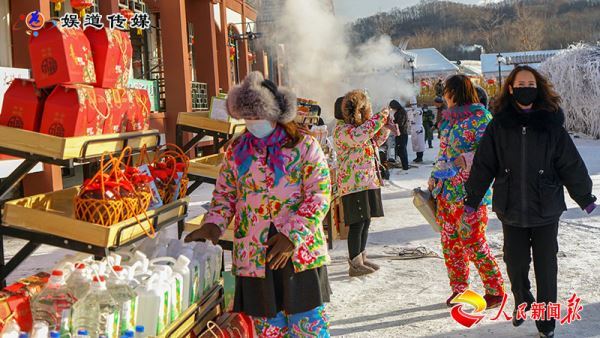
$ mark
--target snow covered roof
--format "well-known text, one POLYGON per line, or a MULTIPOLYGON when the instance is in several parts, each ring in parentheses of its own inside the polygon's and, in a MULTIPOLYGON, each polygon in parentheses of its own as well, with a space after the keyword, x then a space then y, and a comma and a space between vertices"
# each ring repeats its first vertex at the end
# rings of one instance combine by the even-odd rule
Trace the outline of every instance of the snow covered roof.
POLYGON ((460 60, 460 65, 458 65, 462 73, 463 73, 468 76, 481 76, 482 73, 481 68, 481 62, 478 60, 460 60))
POLYGON ((436 49, 434 48, 426 48, 422 49, 411 49, 404 52, 415 56, 415 73, 422 77, 427 75, 434 76, 448 74, 455 74, 459 72, 459 68, 436 49))
MULTIPOLYGON (((501 66, 502 75, 508 75, 514 67, 514 64, 526 64, 536 69, 544 60, 557 54, 561 50, 545 50, 543 51, 510 52, 502 52, 500 53, 506 60, 508 64, 502 63, 501 66)), ((497 53, 480 55, 482 72, 484 76, 493 76, 498 74, 498 68, 497 53)))

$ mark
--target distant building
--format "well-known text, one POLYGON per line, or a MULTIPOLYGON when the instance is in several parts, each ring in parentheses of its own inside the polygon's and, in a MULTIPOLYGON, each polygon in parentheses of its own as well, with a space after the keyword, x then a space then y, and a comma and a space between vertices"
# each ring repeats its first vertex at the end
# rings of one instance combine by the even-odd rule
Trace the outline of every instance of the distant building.
MULTIPOLYGON (((535 68, 536 68, 545 60, 557 54, 561 50, 544 50, 542 51, 508 52, 501 52, 502 60, 500 63, 500 70, 502 77, 506 77, 514 69, 515 65, 526 64, 535 68)), ((483 76, 487 78, 497 78, 499 72, 498 53, 490 53, 486 54, 481 54, 480 58, 481 60, 481 68, 483 76)))

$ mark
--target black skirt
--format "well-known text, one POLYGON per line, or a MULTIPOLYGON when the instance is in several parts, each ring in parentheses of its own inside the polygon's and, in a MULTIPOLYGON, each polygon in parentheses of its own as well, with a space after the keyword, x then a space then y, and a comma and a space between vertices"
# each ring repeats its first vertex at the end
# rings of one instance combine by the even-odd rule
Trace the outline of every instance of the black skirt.
MULTIPOLYGON (((284 311, 288 314, 295 314, 305 312, 320 306, 325 303, 330 301, 331 289, 329 283, 326 266, 296 273, 290 259, 283 269, 272 270, 266 265, 266 278, 243 277, 237 276, 236 281, 234 303, 234 312, 241 312, 254 317, 261 317, 274 318, 279 312, 284 311)), ((276 233, 275 227, 271 226, 269 233, 269 238, 276 233)))
POLYGON ((349 225, 358 223, 378 217, 383 217, 384 215, 381 193, 381 189, 371 189, 342 196, 342 204, 345 224, 349 225))

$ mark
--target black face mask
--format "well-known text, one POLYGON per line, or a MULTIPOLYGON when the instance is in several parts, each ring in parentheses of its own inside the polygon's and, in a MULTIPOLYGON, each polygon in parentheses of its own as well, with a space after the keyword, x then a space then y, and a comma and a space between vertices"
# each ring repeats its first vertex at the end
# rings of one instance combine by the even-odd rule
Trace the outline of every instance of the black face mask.
POLYGON ((536 100, 538 92, 538 89, 534 87, 516 87, 518 88, 513 88, 513 96, 516 101, 517 102, 523 106, 527 106, 531 104, 536 100))

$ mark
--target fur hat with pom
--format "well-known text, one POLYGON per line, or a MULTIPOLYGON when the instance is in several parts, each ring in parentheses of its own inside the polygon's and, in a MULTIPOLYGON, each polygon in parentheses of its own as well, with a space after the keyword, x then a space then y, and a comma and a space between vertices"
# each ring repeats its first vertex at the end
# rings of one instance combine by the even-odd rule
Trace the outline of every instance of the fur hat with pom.
POLYGON ((366 121, 367 117, 371 114, 372 110, 371 104, 369 98, 363 90, 355 90, 346 94, 343 100, 342 105, 342 109, 344 120, 346 124, 351 124, 357 126, 362 125, 366 121))
POLYGON ((227 100, 227 107, 230 116, 236 119, 262 119, 275 122, 286 123, 293 121, 297 113, 297 99, 295 94, 286 88, 278 88, 272 81, 264 79, 263 75, 256 71, 249 74, 240 85, 234 86, 229 92, 227 100))

